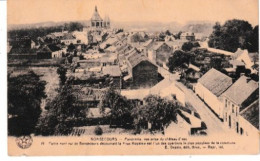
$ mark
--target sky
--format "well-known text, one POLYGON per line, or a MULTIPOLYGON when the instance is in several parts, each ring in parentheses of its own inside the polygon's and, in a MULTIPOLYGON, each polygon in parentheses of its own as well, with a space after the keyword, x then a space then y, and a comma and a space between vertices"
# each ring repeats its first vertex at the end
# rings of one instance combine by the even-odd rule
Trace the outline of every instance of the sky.
POLYGON ((241 19, 246 20, 254 26, 258 24, 258 0, 8 0, 7 10, 8 24, 26 24, 50 21, 56 21, 54 22, 65 21, 89 20, 93 13, 95 7, 96 5, 102 18, 107 14, 112 21, 127 22, 145 21, 160 22, 176 22, 183 24, 189 21, 218 21, 222 23, 229 19, 241 19))

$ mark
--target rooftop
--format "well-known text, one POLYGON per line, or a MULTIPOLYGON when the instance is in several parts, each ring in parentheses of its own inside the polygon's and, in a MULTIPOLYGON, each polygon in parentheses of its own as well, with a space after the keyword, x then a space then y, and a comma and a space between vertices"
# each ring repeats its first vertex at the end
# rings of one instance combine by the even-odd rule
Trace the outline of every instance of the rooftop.
POLYGON ((259 100, 258 100, 254 102, 246 108, 240 112, 240 115, 248 121, 255 127, 258 129, 259 129, 259 100))
POLYGON ((104 75, 108 75, 117 77, 121 76, 121 71, 119 67, 120 66, 104 66, 102 69, 104 75))
POLYGON ((232 78, 224 74, 213 68, 212 68, 199 79, 198 80, 199 84, 200 83, 215 95, 218 97, 219 96, 225 91, 226 91, 226 89, 232 85, 232 78))
POLYGON ((253 80, 252 80, 245 76, 242 76, 228 89, 227 90, 223 95, 224 96, 231 100, 235 103, 239 105, 240 105, 245 101, 246 101, 249 96, 259 88, 259 87, 258 83, 253 80))

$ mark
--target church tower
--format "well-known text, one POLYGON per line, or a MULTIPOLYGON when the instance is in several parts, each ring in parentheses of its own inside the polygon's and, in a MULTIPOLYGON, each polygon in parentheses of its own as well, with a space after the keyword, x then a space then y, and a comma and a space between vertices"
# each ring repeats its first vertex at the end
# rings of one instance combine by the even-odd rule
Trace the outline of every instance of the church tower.
POLYGON ((90 25, 91 27, 96 29, 105 28, 110 28, 110 19, 106 14, 104 21, 100 16, 98 12, 97 7, 96 5, 95 8, 95 9, 93 14, 91 18, 91 25, 90 25))
POLYGON ((103 20, 100 16, 97 9, 97 6, 95 6, 95 9, 91 19, 91 27, 98 28, 102 28, 103 26, 103 20))
POLYGON ((110 28, 110 20, 109 16, 106 15, 104 19, 104 27, 106 28, 110 28))

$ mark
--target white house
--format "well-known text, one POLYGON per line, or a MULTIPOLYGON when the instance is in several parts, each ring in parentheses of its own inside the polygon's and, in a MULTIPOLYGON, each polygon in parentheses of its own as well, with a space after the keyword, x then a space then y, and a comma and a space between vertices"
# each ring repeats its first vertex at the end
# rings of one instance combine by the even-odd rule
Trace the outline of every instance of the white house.
POLYGON ((224 123, 229 127, 232 129, 236 130, 237 134, 238 133, 244 134, 244 130, 241 126, 240 120, 244 120, 240 118, 240 114, 245 113, 242 111, 247 110, 248 105, 249 106, 254 101, 259 99, 259 95, 258 92, 259 87, 258 83, 245 76, 241 76, 233 85, 222 94, 223 100, 224 123))
POLYGON ((62 37, 60 41, 62 41, 60 42, 66 44, 64 45, 76 44, 77 43, 77 39, 71 34, 67 33, 69 34, 66 34, 62 37))
POLYGON ((212 68, 199 79, 198 78, 198 82, 195 86, 195 92, 212 110, 220 117, 218 118, 223 118, 223 105, 220 97, 218 97, 232 85, 232 78, 231 78, 224 74, 220 72, 213 68, 212 68))
POLYGON ((233 60, 237 60, 242 62, 244 63, 246 68, 252 70, 252 68, 251 68, 254 64, 254 62, 252 62, 247 49, 243 50, 239 48, 238 48, 236 52, 232 55, 233 60))

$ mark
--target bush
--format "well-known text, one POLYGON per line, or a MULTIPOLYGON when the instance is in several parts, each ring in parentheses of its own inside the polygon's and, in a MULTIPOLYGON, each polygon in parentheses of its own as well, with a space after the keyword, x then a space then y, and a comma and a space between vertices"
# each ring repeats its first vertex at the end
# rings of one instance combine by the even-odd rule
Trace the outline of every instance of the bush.
POLYGON ((103 133, 103 131, 101 127, 97 126, 96 126, 94 131, 95 135, 102 135, 103 133))

